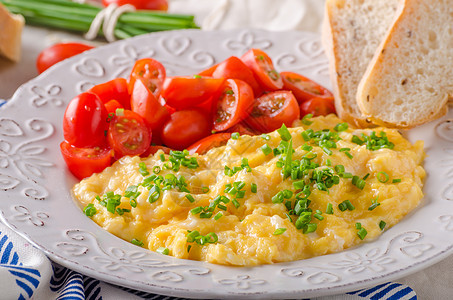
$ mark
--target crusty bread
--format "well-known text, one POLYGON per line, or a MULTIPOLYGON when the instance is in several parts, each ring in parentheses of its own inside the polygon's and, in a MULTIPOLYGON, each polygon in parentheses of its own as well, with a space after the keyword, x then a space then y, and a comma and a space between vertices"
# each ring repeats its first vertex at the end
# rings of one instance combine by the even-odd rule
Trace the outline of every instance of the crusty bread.
POLYGON ((330 69, 330 75, 333 86, 336 110, 340 118, 361 127, 366 127, 371 125, 362 114, 356 102, 357 87, 369 63, 393 21, 400 0, 327 0, 323 31, 323 41, 329 61, 330 69))
POLYGON ((357 100, 360 110, 376 124, 400 128, 409 128, 432 120, 446 113, 448 97, 453 95, 453 0, 403 0, 401 11, 376 53, 366 71, 359 85, 357 93, 357 100))
POLYGON ((0 2, 0 55, 5 57, 13 61, 19 61, 21 54, 21 36, 23 27, 25 23, 24 19, 22 15, 17 15, 11 14, 0 2))

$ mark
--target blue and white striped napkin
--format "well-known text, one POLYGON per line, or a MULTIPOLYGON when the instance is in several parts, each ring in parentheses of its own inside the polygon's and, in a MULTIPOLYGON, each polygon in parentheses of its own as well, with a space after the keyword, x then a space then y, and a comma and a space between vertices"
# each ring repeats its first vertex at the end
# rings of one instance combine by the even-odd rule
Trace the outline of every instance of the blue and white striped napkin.
MULTIPOLYGON (((0 223, 0 281, 1 299, 24 299, 47 300, 56 299, 60 300, 67 299, 74 300, 78 299, 97 300, 103 299, 107 300, 114 299, 134 300, 141 299, 170 300, 182 299, 137 291, 105 283, 61 266, 50 261, 43 253, 2 223, 0 223)), ((367 299, 376 300, 380 299, 391 300, 413 300, 417 299, 416 293, 409 287, 399 283, 389 282, 375 287, 351 292, 346 294, 312 299, 313 300, 362 300, 367 299)))

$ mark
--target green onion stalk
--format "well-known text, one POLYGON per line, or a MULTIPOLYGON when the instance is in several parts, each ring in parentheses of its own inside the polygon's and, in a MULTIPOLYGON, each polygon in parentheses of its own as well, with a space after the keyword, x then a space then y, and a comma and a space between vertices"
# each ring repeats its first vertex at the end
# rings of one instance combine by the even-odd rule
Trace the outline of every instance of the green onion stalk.
MULTIPOLYGON (((69 31, 87 33, 95 16, 104 8, 84 3, 79 3, 68 0, 0 0, 0 1, 10 12, 23 15, 27 24, 31 25, 56 28, 69 31)), ((144 10, 139 10, 132 12, 124 12, 118 19, 114 32, 116 39, 123 39, 151 32, 169 30, 195 28, 199 28, 194 21, 194 16, 190 15, 171 14, 164 12, 144 10)), ((98 35, 102 35, 101 29, 98 35)))

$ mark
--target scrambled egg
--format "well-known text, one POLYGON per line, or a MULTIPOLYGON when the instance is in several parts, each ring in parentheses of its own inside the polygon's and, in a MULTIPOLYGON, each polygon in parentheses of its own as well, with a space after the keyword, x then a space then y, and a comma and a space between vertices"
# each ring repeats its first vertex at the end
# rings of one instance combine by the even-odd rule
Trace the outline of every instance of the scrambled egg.
POLYGON ((277 131, 266 136, 241 136, 237 139, 230 139, 226 146, 212 149, 205 155, 195 155, 199 166, 195 168, 181 167, 177 173, 170 169, 169 156, 159 152, 149 158, 125 157, 100 173, 83 180, 73 188, 75 196, 84 207, 88 205, 96 212, 90 217, 104 229, 123 239, 153 250, 179 258, 205 261, 218 264, 244 266, 291 261, 337 252, 377 237, 386 229, 394 225, 418 205, 423 197, 422 188, 425 172, 421 165, 424 157, 423 142, 417 142, 413 145, 394 130, 380 128, 362 130, 350 128, 336 132, 333 127, 342 121, 333 115, 314 118, 312 125, 295 124, 301 127, 289 128, 293 152, 288 160, 286 155, 261 150, 266 143, 270 149, 289 149, 288 141, 278 148, 283 138, 277 131), (174 178, 171 174, 184 176, 183 189, 174 186, 158 193, 143 184, 145 178, 152 175, 154 171, 165 178, 174 178), (371 136, 373 130, 378 137, 383 131, 394 146, 375 150, 367 149, 366 144, 352 142, 354 135, 365 141, 363 134, 371 136), (303 134, 308 128, 315 132, 328 129, 338 136, 334 146, 321 147, 317 139, 306 141, 303 134), (298 178, 284 175, 284 168, 296 165, 309 157, 313 168, 298 178), (123 197, 108 211, 104 194, 110 191, 123 197), (305 220, 299 220, 296 205, 300 199, 305 199, 305 220), (313 170, 320 170, 332 180, 326 187, 321 178, 313 179, 313 170), (135 200, 124 196, 126 189, 131 186, 136 186, 135 200), (308 198, 301 190, 300 182, 309 187, 308 198), (218 195, 225 197, 213 204, 218 195), (237 186, 235 193, 229 188, 237 186))

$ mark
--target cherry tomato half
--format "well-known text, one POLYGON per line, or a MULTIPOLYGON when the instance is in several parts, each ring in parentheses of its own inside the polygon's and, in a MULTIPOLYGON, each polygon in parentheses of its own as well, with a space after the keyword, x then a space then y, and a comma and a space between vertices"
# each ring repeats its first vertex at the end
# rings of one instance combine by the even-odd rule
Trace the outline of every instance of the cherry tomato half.
POLYGON ((115 100, 119 102, 124 109, 130 109, 130 94, 128 88, 128 83, 126 79, 122 78, 117 78, 110 81, 100 84, 96 85, 87 91, 88 92, 96 94, 103 103, 105 104, 111 100, 115 100))
POLYGON ((133 5, 136 9, 145 10, 158 10, 167 11, 168 9, 168 1, 166 0, 103 0, 102 2, 104 6, 108 6, 110 4, 114 3, 120 6, 127 4, 129 4, 133 5))
POLYGON ((218 147, 226 145, 231 136, 231 133, 216 133, 218 134, 213 134, 206 137, 196 142, 187 148, 187 151, 188 149, 190 155, 197 153, 201 155, 206 153, 211 149, 215 147, 218 147))
POLYGON ((104 105, 108 114, 115 114, 116 110, 118 109, 122 109, 124 108, 118 101, 114 100, 110 100, 104 105))
POLYGON ((336 113, 334 102, 334 98, 316 97, 305 102, 300 105, 300 112, 302 117, 308 114, 312 114, 314 116, 325 116, 332 113, 336 113))
POLYGON ((217 64, 212 66, 207 69, 203 70, 197 74, 200 76, 205 77, 212 77, 213 74, 219 64, 217 64))
POLYGON ((60 149, 64 159, 69 169, 72 173, 76 177, 81 180, 82 179, 92 175, 94 173, 98 173, 102 171, 107 167, 110 166, 113 154, 112 150, 108 148, 94 147, 83 148, 79 148, 72 146, 67 142, 63 141, 60 145, 60 149))
POLYGON ((217 101, 216 108, 214 115, 213 128, 218 131, 223 131, 237 124, 247 117, 253 106, 254 99, 251 87, 244 81, 236 79, 226 79, 223 89, 223 92, 217 101))
POLYGON ((199 110, 191 109, 189 110, 183 110, 177 111, 171 115, 169 120, 164 125, 161 132, 161 137, 164 144, 169 147, 178 150, 182 150, 199 140, 211 134, 211 121, 206 114, 199 110))
POLYGON ((63 127, 64 139, 72 145, 76 147, 86 147, 99 146, 103 144, 105 140, 105 135, 104 133, 107 128, 107 112, 103 104, 96 95, 89 93, 82 93, 71 100, 66 109, 63 120, 63 127))
POLYGON ((256 97, 260 95, 262 91, 259 85, 255 79, 252 71, 238 58, 232 55, 231 57, 220 63, 212 74, 212 77, 216 78, 235 79, 239 79, 245 81, 253 90, 254 94, 256 97))
POLYGON ((134 87, 136 79, 141 79, 145 85, 154 95, 158 99, 162 91, 163 86, 166 76, 166 71, 163 65, 159 62, 151 58, 144 58, 136 61, 130 75, 129 82, 129 90, 131 93, 134 87))
POLYGON ((283 89, 292 91, 297 100, 300 104, 304 102, 309 100, 314 97, 333 97, 332 93, 322 86, 318 84, 310 79, 303 76, 297 73, 291 72, 281 72, 280 74, 283 81, 283 89))
POLYGON ((147 125, 153 132, 161 127, 165 121, 169 118, 170 114, 165 106, 161 104, 151 91, 146 87, 142 79, 140 79, 135 81, 131 97, 131 106, 133 111, 142 117, 147 125))
POLYGON ((164 83, 164 88, 162 95, 165 99, 168 105, 178 110, 190 108, 209 100, 217 95, 225 79, 216 79, 208 77, 202 77, 197 75, 195 76, 183 76, 167 77, 164 83))
POLYGON ((282 79, 280 75, 275 69, 272 61, 270 57, 263 51, 259 49, 251 49, 244 54, 241 58, 245 65, 249 67, 252 71, 257 81, 263 89, 271 91, 282 89, 283 85, 282 79))
POLYGON ((80 43, 59 43, 45 49, 39 54, 37 58, 36 65, 38 72, 41 73, 48 69, 48 68, 61 61, 68 58, 81 53, 87 50, 94 48, 93 46, 88 45, 80 43))
POLYGON ((145 152, 150 145, 152 136, 143 119, 135 112, 128 110, 124 110, 123 114, 114 116, 110 123, 108 133, 108 139, 109 145, 113 148, 115 156, 117 159, 123 156, 130 155, 130 156, 139 155, 145 152))
POLYGON ((299 119, 300 115, 300 111, 299 106, 292 92, 288 91, 276 91, 264 95, 255 99, 255 104, 249 118, 245 119, 245 123, 260 132, 270 132, 280 128, 284 124, 289 127, 290 127, 295 120, 299 119))

